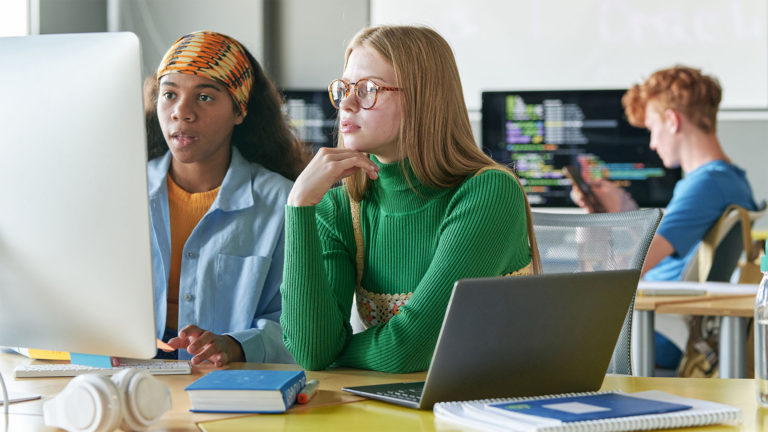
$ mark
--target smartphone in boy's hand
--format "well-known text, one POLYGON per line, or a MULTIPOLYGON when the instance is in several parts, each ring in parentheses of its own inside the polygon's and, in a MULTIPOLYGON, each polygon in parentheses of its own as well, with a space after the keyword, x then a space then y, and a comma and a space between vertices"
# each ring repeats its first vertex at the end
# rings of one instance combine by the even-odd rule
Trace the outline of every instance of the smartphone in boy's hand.
POLYGON ((580 168, 576 165, 568 165, 563 168, 564 174, 571 180, 573 185, 580 191, 583 196, 584 201, 592 213, 602 213, 606 211, 604 207, 596 195, 595 195, 590 186, 581 175, 580 168))

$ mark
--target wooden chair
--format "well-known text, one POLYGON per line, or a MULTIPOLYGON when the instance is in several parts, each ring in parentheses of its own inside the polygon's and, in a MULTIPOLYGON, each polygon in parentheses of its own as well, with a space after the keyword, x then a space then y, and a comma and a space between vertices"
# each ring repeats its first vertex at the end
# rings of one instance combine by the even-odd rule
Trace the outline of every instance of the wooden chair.
MULTIPOLYGON (((736 205, 729 206, 715 223, 708 231, 698 246, 692 258, 683 270, 681 280, 688 281, 706 281, 729 282, 743 254, 747 262, 754 261, 760 253, 760 249, 755 247, 751 238, 751 230, 754 222, 765 215, 768 210, 764 201, 759 210, 750 211, 736 205)), ((750 283, 758 283, 762 274, 757 273, 757 281, 747 279, 756 277, 752 274, 742 274, 739 282, 750 283)))

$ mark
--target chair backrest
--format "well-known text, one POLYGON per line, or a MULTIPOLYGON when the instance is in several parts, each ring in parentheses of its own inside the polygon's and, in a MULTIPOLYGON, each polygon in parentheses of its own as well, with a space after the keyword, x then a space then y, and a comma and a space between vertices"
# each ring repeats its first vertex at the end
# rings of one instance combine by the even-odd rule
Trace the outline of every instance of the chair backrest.
MULTIPOLYGON (((591 214, 573 213, 547 213, 539 211, 532 212, 534 229, 541 259, 543 273, 568 273, 589 271, 634 269, 641 270, 650 245, 662 216, 661 209, 646 209, 628 212, 591 214)), ((628 311, 608 369, 610 373, 631 374, 631 323, 634 298, 628 311)))
POLYGON ((680 280, 689 281, 710 281, 729 282, 743 252, 748 260, 756 257, 751 238, 751 229, 755 221, 764 216, 768 210, 764 201, 759 210, 749 211, 737 205, 730 205, 707 232, 701 242, 697 245, 692 257, 683 270, 680 280))

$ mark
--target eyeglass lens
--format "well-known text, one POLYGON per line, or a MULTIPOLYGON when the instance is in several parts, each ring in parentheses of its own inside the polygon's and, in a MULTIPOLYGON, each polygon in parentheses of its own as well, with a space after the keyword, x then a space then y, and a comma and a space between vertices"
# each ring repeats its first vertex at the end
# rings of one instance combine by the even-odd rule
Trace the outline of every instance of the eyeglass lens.
POLYGON ((331 86, 331 90, 332 100, 336 108, 339 108, 342 102, 346 97, 349 87, 353 87, 360 104, 363 108, 368 109, 372 107, 376 99, 377 85, 366 78, 353 84, 347 84, 340 80, 334 81, 331 86))

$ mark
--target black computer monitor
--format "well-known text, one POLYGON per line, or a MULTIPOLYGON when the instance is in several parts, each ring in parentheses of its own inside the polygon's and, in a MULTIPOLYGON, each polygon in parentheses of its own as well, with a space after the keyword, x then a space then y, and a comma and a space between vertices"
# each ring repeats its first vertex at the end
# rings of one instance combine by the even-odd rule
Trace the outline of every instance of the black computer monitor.
POLYGON ((335 129, 337 117, 337 110, 332 106, 327 89, 303 90, 291 90, 282 90, 284 101, 284 108, 291 124, 295 129, 300 140, 306 144, 312 146, 314 153, 321 147, 336 147, 336 133, 335 129))
POLYGON ((640 207, 664 207, 671 198, 674 186, 681 176, 680 169, 666 169, 655 151, 649 148, 649 134, 647 130, 633 127, 627 122, 620 99, 627 90, 549 90, 545 91, 495 91, 482 93, 482 142, 484 151, 497 161, 509 165, 515 169, 525 187, 532 205, 561 207, 574 205, 569 195, 572 182, 563 174, 562 167, 572 164, 578 165, 585 179, 608 178, 628 190, 640 207))

